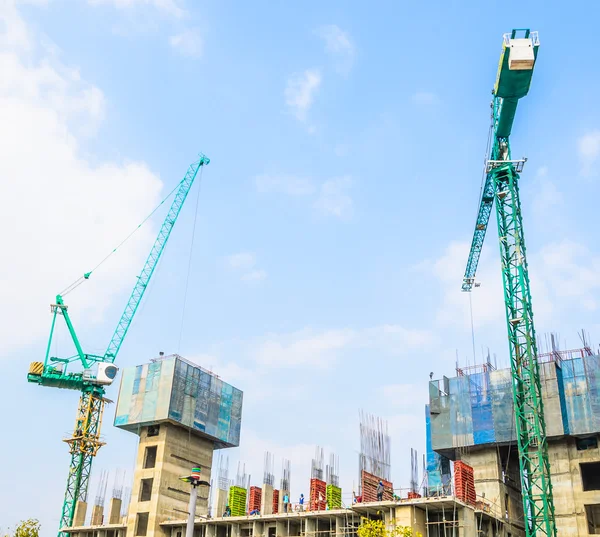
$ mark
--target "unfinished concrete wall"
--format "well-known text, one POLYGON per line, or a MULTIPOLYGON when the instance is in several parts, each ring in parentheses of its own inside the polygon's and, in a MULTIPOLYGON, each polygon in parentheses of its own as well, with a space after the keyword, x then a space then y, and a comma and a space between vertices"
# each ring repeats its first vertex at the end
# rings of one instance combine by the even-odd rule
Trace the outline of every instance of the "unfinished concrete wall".
POLYGON ((567 438, 557 441, 549 441, 549 453, 555 509, 555 516, 558 535, 566 537, 589 535, 588 530, 588 517, 586 513, 586 507, 600 505, 600 490, 584 490, 581 464, 600 462, 600 451, 598 447, 590 447, 582 449, 582 442, 574 438, 567 438))
POLYGON ((273 486, 265 483, 262 488, 261 503, 260 510, 261 514, 265 515, 269 515, 273 513, 273 486))
POLYGON ((396 507, 395 512, 395 525, 410 527, 413 531, 414 536, 419 531, 423 536, 427 535, 426 517, 425 511, 413 505, 405 505, 396 507))
POLYGON ((119 498, 111 498, 109 503, 108 518, 108 524, 119 524, 122 518, 121 516, 122 500, 119 498))
MULTIPOLYGON (((127 524, 127 537, 165 537, 160 523, 169 520, 187 518, 190 490, 190 486, 182 482, 179 478, 190 473, 192 467, 201 466, 203 480, 210 482, 212 458, 214 449, 213 441, 196 436, 185 428, 168 423, 161 423, 160 425, 141 427, 140 437, 127 524)), ((208 511, 208 487, 199 487, 196 511, 197 515, 206 515, 208 511)))
POLYGON ((491 505, 491 509, 494 514, 508 523, 517 527, 522 527, 523 513, 522 501, 520 491, 520 483, 514 479, 518 479, 518 457, 514 451, 510 452, 505 449, 503 454, 495 445, 489 448, 479 449, 463 454, 461 459, 473 468, 474 472, 476 494, 478 501, 483 501, 491 505))

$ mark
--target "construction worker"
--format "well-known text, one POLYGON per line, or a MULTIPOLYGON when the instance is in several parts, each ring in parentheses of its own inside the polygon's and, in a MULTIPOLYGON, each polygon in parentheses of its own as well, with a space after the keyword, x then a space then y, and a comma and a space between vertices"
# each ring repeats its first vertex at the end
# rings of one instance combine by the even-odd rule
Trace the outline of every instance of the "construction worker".
POLYGON ((252 516, 253 515, 260 515, 260 513, 258 509, 256 509, 252 510, 249 514, 252 516))
POLYGON ((284 512, 287 513, 288 511, 289 497, 287 493, 286 493, 283 498, 283 502, 284 512))
POLYGON ((380 502, 383 500, 384 488, 383 482, 380 480, 378 485, 377 488, 377 501, 380 502))
POLYGON ((304 501, 304 496, 301 492, 299 499, 299 507, 300 511, 303 511, 304 501))
POLYGON ((227 505, 224 512, 223 517, 230 517, 231 515, 231 508, 227 505))

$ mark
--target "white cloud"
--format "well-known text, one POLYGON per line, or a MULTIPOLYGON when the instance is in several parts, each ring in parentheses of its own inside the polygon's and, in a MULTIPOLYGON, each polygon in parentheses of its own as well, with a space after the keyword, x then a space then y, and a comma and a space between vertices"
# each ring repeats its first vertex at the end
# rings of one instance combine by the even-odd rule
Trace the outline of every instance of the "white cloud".
POLYGON ((581 174, 584 176, 597 175, 593 173, 593 169, 597 162, 598 158, 600 155, 600 130, 594 130, 587 133, 578 140, 578 150, 582 167, 581 174))
POLYGON ((416 92, 412 97, 413 102, 419 105, 431 105, 438 104, 440 100, 437 94, 432 92, 422 91, 420 92, 416 92))
POLYGON ((203 50, 203 42, 198 29, 188 29, 181 33, 170 37, 169 41, 172 48, 173 48, 183 55, 190 57, 201 57, 203 50))
MULTIPOLYGON (((419 264, 414 269, 420 271, 428 272, 434 276, 442 286, 443 298, 436 314, 436 321, 444 325, 456 325, 470 330, 470 311, 469 294, 460 291, 471 243, 453 241, 447 247, 443 255, 434 261, 426 261, 419 264)), ((504 314, 504 308, 500 270, 490 259, 489 249, 494 245, 489 245, 482 253, 477 271, 477 282, 482 285, 471 292, 474 316, 474 324, 476 328, 491 323, 503 322, 504 314)), ((489 237, 492 242, 494 237, 489 237)))
POLYGON ((351 69, 353 64, 355 53, 355 48, 348 33, 343 31, 336 25, 326 25, 319 28, 316 33, 324 40, 326 52, 332 56, 336 63, 336 69, 343 74, 347 74, 351 69))
POLYGON ((352 215, 353 207, 353 201, 348 192, 353 183, 352 178, 348 176, 339 177, 326 180, 318 185, 311 179, 303 177, 290 175, 275 175, 263 174, 255 177, 255 184, 258 191, 264 193, 279 193, 297 197, 306 197, 317 194, 313 199, 313 207, 323 213, 341 218, 347 218, 352 215))
POLYGON ((267 278, 267 272, 264 270, 255 268, 257 261, 255 253, 245 252, 241 252, 239 253, 228 256, 226 260, 229 268, 235 271, 244 273, 240 277, 242 281, 253 282, 260 281, 267 278))
POLYGON ((314 101, 315 94, 321 83, 321 75, 318 69, 310 69, 301 74, 294 74, 288 80, 284 93, 286 104, 298 120, 304 122, 311 107, 314 101))
POLYGON ((227 262, 229 267, 233 269, 248 269, 253 267, 256 263, 256 256, 254 253, 244 252, 239 252, 241 253, 234 254, 227 257, 227 262))
POLYGON ((587 246, 570 240, 547 244, 536 257, 536 264, 539 268, 540 273, 556 298, 573 300, 577 302, 582 301, 587 309, 595 310, 600 299, 600 255, 592 253, 587 246))
POLYGON ((383 385, 382 389, 382 393, 386 400, 389 406, 407 409, 414 408, 422 409, 428 402, 428 397, 427 390, 424 389, 427 385, 425 381, 419 384, 403 383, 383 385))
POLYGON ((167 15, 179 18, 183 17, 187 12, 179 6, 179 2, 175 0, 88 0, 89 5, 96 5, 109 4, 118 9, 128 9, 139 8, 143 9, 148 7, 152 7, 162 12, 167 15))
POLYGON ((347 351, 351 349, 375 349, 379 352, 397 355, 429 347, 435 342, 435 337, 428 331, 410 329, 397 325, 384 325, 361 329, 336 329, 315 333, 309 329, 287 334, 270 334, 262 341, 258 343, 253 353, 255 361, 264 366, 279 367, 293 367, 304 366, 328 368, 334 365, 340 357, 342 351, 347 351))
POLYGON ((343 177, 335 178, 325 181, 321 186, 319 196, 314 205, 318 209, 327 214, 330 214, 340 218, 344 217, 348 217, 352 214, 353 206, 353 201, 347 190, 352 186, 352 179, 347 176, 343 177))
POLYGON ((260 344, 255 353, 255 360, 263 366, 280 367, 289 367, 309 365, 315 367, 327 367, 332 365, 336 352, 348 345, 355 337, 355 333, 350 330, 331 330, 320 334, 312 335, 305 333, 300 333, 284 335, 270 334, 265 341, 260 344))
POLYGON ((267 278, 267 274, 265 270, 259 269, 261 270, 254 270, 250 272, 245 274, 242 276, 242 280, 247 281, 259 281, 263 280, 267 278))
MULTIPOLYGON (((36 43, 36 38, 13 6, 5 3, 0 9, 0 68, 3 74, 0 80, 0 143, 3 148, 3 157, 0 161, 0 199, 6 200, 2 210, 3 220, 13 224, 4 238, 4 248, 11 256, 0 267, 0 281, 11 283, 0 287, 0 300, 11 305, 10 315, 7 310, 0 318, 0 336, 7 356, 10 349, 26 345, 39 346, 39 341, 48 335, 50 319, 48 305, 60 290, 87 270, 114 248, 115 244, 141 221, 159 201, 161 182, 143 163, 90 162, 80 154, 78 135, 96 126, 104 117, 104 98, 100 89, 86 83, 77 70, 61 64, 36 43), (14 320, 27 318, 26 324, 14 320)), ((152 225, 148 225, 88 281, 66 298, 74 324, 81 326, 100 321, 113 300, 129 289, 135 275, 141 266, 154 236, 152 225)))
POLYGON ((266 193, 271 192, 283 193, 293 196, 306 196, 314 193, 316 189, 313 181, 307 178, 288 175, 276 175, 262 174, 255 177, 255 184, 258 191, 266 193))

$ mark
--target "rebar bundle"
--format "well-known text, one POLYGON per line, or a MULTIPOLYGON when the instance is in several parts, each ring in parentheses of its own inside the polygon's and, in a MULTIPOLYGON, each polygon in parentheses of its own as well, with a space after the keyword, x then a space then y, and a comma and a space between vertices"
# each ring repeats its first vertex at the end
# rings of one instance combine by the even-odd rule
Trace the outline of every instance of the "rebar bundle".
POLYGON ((94 505, 99 506, 104 506, 107 486, 108 476, 108 471, 103 470, 99 481, 97 493, 94 505))
POLYGON ((361 450, 359 456, 359 475, 363 470, 369 473, 389 481, 391 473, 391 464, 390 460, 391 444, 387 421, 359 410, 360 426, 360 436, 361 450))
POLYGON ((328 485, 333 485, 337 487, 339 486, 339 457, 332 452, 330 455, 329 463, 326 467, 326 481, 328 485))
POLYGON ((320 446, 316 446, 315 453, 315 457, 312 461, 311 470, 311 478, 316 479, 323 480, 323 470, 324 454, 323 450, 320 446))
POLYGON ((269 451, 265 452, 264 465, 264 470, 263 483, 269 485, 274 486, 274 457, 269 451))
POLYGON ((411 473, 410 486, 411 492, 416 493, 418 492, 418 456, 417 451, 411 448, 411 473))
POLYGON ((285 491, 290 491, 291 473, 291 465, 290 460, 283 459, 282 464, 282 475, 280 485, 280 490, 285 491))
POLYGON ((236 477, 235 484, 237 487, 246 488, 247 486, 246 479, 247 481, 247 475, 245 469, 245 463, 238 462, 237 472, 236 477))
POLYGON ((116 469, 115 473, 112 492, 112 498, 122 499, 123 495, 123 487, 125 482, 126 476, 126 472, 124 469, 122 473, 122 478, 123 479, 119 480, 120 471, 116 469))
POLYGON ((219 452, 218 459, 217 482, 218 489, 226 491, 232 483, 228 477, 229 469, 229 457, 225 457, 219 452))

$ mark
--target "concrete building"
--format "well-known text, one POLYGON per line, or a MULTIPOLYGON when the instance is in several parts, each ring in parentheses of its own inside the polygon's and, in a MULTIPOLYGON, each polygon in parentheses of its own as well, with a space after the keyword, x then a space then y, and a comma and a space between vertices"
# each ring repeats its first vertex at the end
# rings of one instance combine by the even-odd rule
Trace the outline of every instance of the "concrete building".
MULTIPOLYGON (((223 381, 214 374, 188 362, 178 355, 160 357, 150 363, 123 370, 114 425, 140 436, 128 515, 123 518, 117 515, 116 507, 109 513, 107 526, 102 525, 103 511, 95 505, 91 520, 91 528, 101 527, 100 533, 105 537, 144 536, 152 537, 164 534, 161 524, 166 520, 187 517, 191 488, 179 478, 189 475, 192 467, 200 467, 203 481, 210 482, 214 449, 239 446, 243 395, 241 391, 223 381)), ((204 516, 208 513, 209 487, 199 486, 196 512, 204 516)), ((86 505, 80 501, 73 526, 82 526, 86 516, 86 505)), ((98 530, 88 530, 98 536, 98 530)))
MULTIPOLYGON (((196 513, 194 537, 355 537, 362 518, 384 520, 387 526, 405 525, 427 537, 525 537, 519 465, 514 428, 510 370, 496 370, 491 364, 457 370, 457 376, 430 382, 426 416, 427 446, 426 481, 418 494, 413 488, 407 499, 395 496, 393 501, 359 503, 329 510, 298 511, 273 513, 273 487, 269 483, 261 503, 261 515, 221 517, 227 500, 226 491, 217 486, 215 510, 208 512, 208 490, 200 490, 196 513)), ((206 481, 210 481, 213 450, 239 444, 242 393, 206 371, 174 355, 124 372, 114 424, 140 436, 131 503, 127 515, 119 519, 117 505, 112 503, 107 518, 96 508, 90 525, 85 525, 85 504, 79 507, 74 526, 68 530, 73 537, 184 537, 190 489, 178 479, 194 466, 201 465, 206 481)), ((588 350, 540 356, 543 393, 558 535, 566 537, 600 534, 600 358, 588 350)))
MULTIPOLYGON (((356 537, 358 527, 364 518, 383 520, 388 528, 397 525, 410 527, 416 536, 418 531, 423 537, 511 537, 508 526, 500 513, 493 513, 488 507, 481 504, 477 507, 465 503, 451 496, 396 501, 364 503, 356 504, 348 508, 323 511, 310 511, 254 516, 216 518, 196 517, 194 537, 356 537)), ((127 522, 118 525, 73 527, 69 530, 73 537, 123 537, 131 534, 127 522)), ((186 516, 180 518, 163 521, 153 535, 168 537, 185 537, 186 516)))
MULTIPOLYGON (((431 382, 428 412, 428 473, 431 485, 441 487, 448 482, 449 460, 461 460, 473 467, 477 499, 484 499, 502 512, 514 535, 523 535, 523 510, 518 456, 516 442, 510 369, 497 370, 490 363, 456 371, 458 376, 431 382)), ((600 534, 600 452, 598 445, 600 430, 600 356, 595 355, 588 348, 575 351, 557 352, 539 357, 544 411, 558 535, 567 537, 600 534)))

